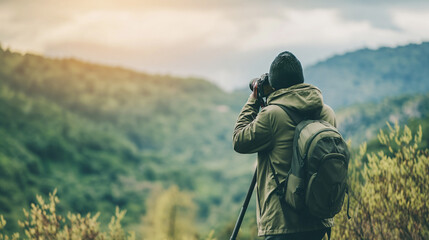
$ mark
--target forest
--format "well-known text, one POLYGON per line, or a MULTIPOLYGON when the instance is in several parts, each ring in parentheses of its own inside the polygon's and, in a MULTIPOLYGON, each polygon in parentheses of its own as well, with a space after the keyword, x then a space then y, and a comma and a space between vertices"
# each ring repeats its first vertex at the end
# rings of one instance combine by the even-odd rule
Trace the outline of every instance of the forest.
MULTIPOLYGON (((21 237, 30 237, 54 234, 55 239, 67 239, 71 232, 87 239, 228 239, 252 176, 255 156, 234 154, 231 141, 232 129, 239 111, 250 93, 247 89, 227 92, 203 79, 148 74, 118 67, 106 66, 74 59, 57 59, 0 48, 0 239, 13 238, 13 233, 19 232, 21 237), (57 226, 51 233, 38 225, 57 226), (46 222, 32 223, 32 219, 50 219, 46 222)), ((354 154, 350 177, 353 188, 352 205, 355 216, 351 221, 344 221, 344 215, 338 217, 338 227, 334 235, 345 231, 351 238, 372 239, 382 235, 389 238, 425 239, 429 236, 428 215, 427 193, 428 173, 429 113, 429 89, 426 66, 429 62, 429 43, 392 48, 365 49, 331 58, 305 69, 306 80, 321 88, 327 103, 336 109, 340 130, 349 141, 354 154), (390 186, 384 193, 373 179, 380 178, 379 183, 394 179, 402 179, 412 176, 419 176, 401 185, 390 186), (386 219, 395 219, 394 231, 385 234, 386 219), (413 220, 414 226, 401 226, 405 217, 413 220), (399 172, 390 172, 386 165, 398 165, 399 172), (373 201, 386 201, 387 206, 379 206, 373 201), (387 208, 393 211, 392 215, 383 215, 387 208), (401 215, 406 208, 409 215, 401 215), (369 219, 378 223, 368 224, 369 219), (369 210, 361 206, 373 206, 369 210), (405 191, 410 185, 412 192, 405 191)), ((243 239, 256 239, 255 207, 252 201, 239 237, 243 239)))

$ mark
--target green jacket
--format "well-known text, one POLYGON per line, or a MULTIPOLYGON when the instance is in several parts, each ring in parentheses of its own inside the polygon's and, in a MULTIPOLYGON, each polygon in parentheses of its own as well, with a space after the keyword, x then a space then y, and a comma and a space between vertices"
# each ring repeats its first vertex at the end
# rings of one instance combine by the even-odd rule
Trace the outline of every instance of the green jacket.
POLYGON ((292 155, 292 147, 295 125, 291 119, 282 108, 275 105, 284 105, 296 110, 301 113, 306 114, 315 114, 320 113, 320 118, 336 126, 335 113, 329 106, 323 104, 322 96, 319 89, 309 84, 299 84, 288 88, 280 89, 272 93, 267 100, 268 106, 262 109, 258 115, 259 107, 254 96, 250 96, 247 102, 240 113, 234 129, 233 138, 234 150, 240 153, 258 153, 257 170, 257 185, 256 189, 257 203, 257 212, 258 236, 281 234, 315 230, 333 226, 333 219, 318 219, 309 215, 308 213, 301 213, 287 207, 284 216, 278 197, 275 193, 276 184, 269 163, 270 159, 278 175, 280 182, 284 181, 290 168, 292 155))

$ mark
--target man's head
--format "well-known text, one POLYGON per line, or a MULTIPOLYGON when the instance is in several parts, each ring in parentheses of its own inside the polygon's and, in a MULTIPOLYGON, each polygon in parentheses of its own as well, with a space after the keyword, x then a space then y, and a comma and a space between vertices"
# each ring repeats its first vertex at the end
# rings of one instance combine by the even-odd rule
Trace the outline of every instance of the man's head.
POLYGON ((275 89, 287 88, 296 84, 303 83, 304 81, 303 72, 302 67, 300 62, 291 52, 286 51, 279 54, 274 60, 271 65, 269 73, 269 82, 271 86, 275 89))

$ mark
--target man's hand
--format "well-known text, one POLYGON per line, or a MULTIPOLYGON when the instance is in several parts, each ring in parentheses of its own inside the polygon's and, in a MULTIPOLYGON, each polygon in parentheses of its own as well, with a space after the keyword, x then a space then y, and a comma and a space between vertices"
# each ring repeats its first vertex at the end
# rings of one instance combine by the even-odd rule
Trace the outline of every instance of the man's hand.
POLYGON ((258 99, 258 91, 257 93, 258 89, 257 90, 258 86, 257 81, 255 81, 253 85, 253 89, 252 96, 256 99, 258 99))
MULTIPOLYGON (((262 98, 261 100, 258 96, 258 85, 256 81, 255 82, 253 86, 253 93, 252 91, 251 95, 256 101, 257 105, 261 107, 262 108, 264 108, 266 104, 264 102, 262 98)), ((260 89, 260 91, 262 91, 265 89, 260 89)))

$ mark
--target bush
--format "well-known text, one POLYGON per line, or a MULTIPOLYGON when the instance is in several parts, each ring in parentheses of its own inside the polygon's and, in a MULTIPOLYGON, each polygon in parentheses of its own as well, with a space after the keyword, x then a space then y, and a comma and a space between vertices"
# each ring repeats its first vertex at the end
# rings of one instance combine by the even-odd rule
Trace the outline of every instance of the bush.
POLYGON ((386 148, 375 153, 366 154, 366 144, 361 146, 360 153, 352 162, 349 177, 352 197, 351 208, 354 217, 348 222, 344 211, 336 218, 338 227, 333 228, 333 238, 338 239, 429 239, 429 202, 427 201, 429 189, 429 149, 418 149, 422 138, 422 130, 421 126, 414 136, 411 131, 406 125, 402 130, 397 124, 394 128, 389 125, 389 133, 380 132, 378 136, 379 142, 386 148), (368 163, 361 163, 364 156, 368 159, 368 163))
MULTIPOLYGON (((55 191, 49 194, 49 202, 46 202, 41 196, 37 196, 37 204, 32 203, 30 213, 24 209, 25 221, 19 221, 19 224, 25 234, 25 238, 21 238, 19 233, 15 233, 10 237, 0 233, 0 240, 10 240, 27 239, 34 240, 36 239, 51 240, 135 240, 134 233, 125 233, 121 225, 121 221, 125 215, 126 211, 121 211, 117 207, 115 216, 112 217, 107 232, 101 232, 98 220, 99 213, 93 216, 89 214, 82 216, 79 214, 68 213, 66 218, 56 213, 56 205, 59 201, 55 191)), ((0 231, 7 224, 2 215, 0 215, 0 231)))

